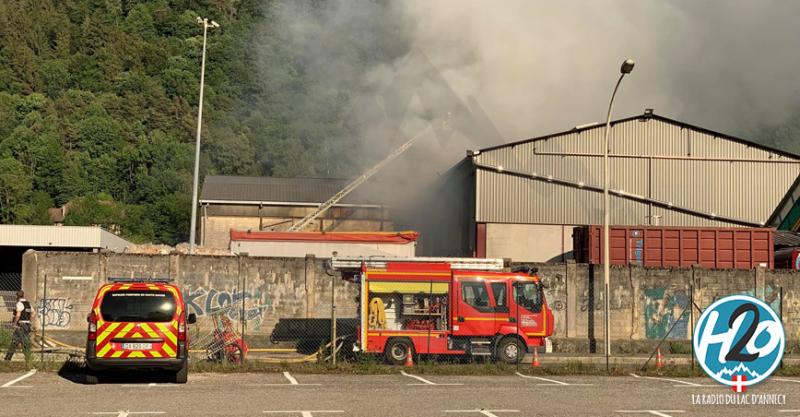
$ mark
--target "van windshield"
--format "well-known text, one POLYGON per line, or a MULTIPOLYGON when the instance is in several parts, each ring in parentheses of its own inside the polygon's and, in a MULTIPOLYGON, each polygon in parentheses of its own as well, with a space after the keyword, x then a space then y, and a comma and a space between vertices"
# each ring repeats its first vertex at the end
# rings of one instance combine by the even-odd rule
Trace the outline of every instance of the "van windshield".
POLYGON ((172 321, 176 311, 176 304, 173 294, 167 291, 125 290, 107 293, 103 298, 100 309, 103 320, 113 322, 167 322, 172 321))

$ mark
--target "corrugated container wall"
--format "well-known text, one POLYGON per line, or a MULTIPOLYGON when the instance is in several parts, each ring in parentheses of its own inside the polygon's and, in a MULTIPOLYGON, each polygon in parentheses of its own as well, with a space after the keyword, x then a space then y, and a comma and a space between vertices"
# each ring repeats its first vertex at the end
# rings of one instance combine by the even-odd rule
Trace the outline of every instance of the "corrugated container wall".
MULTIPOLYGON (((610 140, 610 188, 652 201, 670 203, 662 205, 611 195, 611 223, 622 225, 648 225, 713 227, 757 225, 764 224, 800 171, 800 160, 792 155, 654 115, 619 120, 612 125, 610 140), (706 214, 700 215, 674 209, 683 207, 706 214), (724 221, 721 217, 738 221, 724 221)), ((476 177, 476 221, 490 223, 555 224, 578 225, 602 223, 602 193, 584 187, 603 187, 603 167, 602 148, 604 127, 599 126, 567 132, 484 150, 472 158, 478 166, 476 177), (479 166, 504 167, 500 172, 479 166), (573 186, 565 185, 557 180, 569 181, 573 186), (525 177, 532 174, 537 180, 525 177)))
MULTIPOLYGON (((633 264, 649 267, 690 267, 697 264, 707 268, 720 269, 751 269, 761 265, 773 270, 774 262, 773 228, 679 228, 657 227, 626 227, 614 226, 609 229, 609 256, 611 265, 624 265, 633 264)), ((575 227, 573 234, 576 262, 602 265, 602 226, 575 227)))

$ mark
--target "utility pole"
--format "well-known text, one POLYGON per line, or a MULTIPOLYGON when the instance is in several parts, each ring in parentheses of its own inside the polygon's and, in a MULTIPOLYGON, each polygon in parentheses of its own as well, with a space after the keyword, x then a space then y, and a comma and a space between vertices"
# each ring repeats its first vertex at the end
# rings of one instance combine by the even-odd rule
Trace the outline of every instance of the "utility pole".
POLYGON ((218 28, 219 24, 214 21, 210 21, 206 18, 197 17, 197 22, 203 26, 203 43, 201 65, 201 70, 199 99, 197 129, 193 183, 192 210, 190 232, 190 254, 194 254, 196 239, 196 227, 198 199, 199 161, 200 153, 202 118, 204 83, 204 76, 206 55, 207 33, 209 28, 218 28))

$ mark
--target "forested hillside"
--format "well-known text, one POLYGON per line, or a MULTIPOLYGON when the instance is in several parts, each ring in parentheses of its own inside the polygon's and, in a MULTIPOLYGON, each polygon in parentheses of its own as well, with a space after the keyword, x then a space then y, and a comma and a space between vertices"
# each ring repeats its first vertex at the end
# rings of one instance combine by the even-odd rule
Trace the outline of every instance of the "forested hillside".
MULTIPOLYGON (((127 239, 175 244, 188 238, 202 35, 198 15, 218 21, 221 27, 209 31, 201 174, 347 176, 357 169, 354 130, 347 116, 348 99, 360 85, 354 80, 341 80, 336 90, 316 82, 315 66, 303 61, 309 51, 299 51, 274 13, 279 4, 258 0, 7 0, 0 2, 0 223, 48 224, 47 208, 72 203, 66 224, 116 224, 127 239)), ((317 29, 322 43, 333 43, 357 70, 390 52, 369 51, 370 44, 330 38, 317 29)), ((327 6, 314 1, 294 4, 313 17, 315 9, 327 6)), ((398 42, 394 50, 401 55, 404 46, 398 42)))

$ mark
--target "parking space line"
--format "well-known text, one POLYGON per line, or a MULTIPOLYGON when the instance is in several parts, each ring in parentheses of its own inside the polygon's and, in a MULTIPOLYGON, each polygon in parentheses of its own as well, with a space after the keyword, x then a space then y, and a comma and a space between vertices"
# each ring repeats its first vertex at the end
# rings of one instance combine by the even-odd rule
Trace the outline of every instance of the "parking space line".
POLYGON ((409 385, 417 385, 415 386, 424 385, 429 385, 452 386, 459 386, 464 384, 458 383, 436 383, 415 375, 409 374, 403 371, 401 371, 401 375, 419 380, 420 381, 424 383, 422 384, 406 384, 409 385))
POLYGON ((800 380, 789 379, 785 378, 770 378, 773 380, 779 381, 796 383, 800 383, 800 380))
POLYGON ((277 383, 255 384, 243 384, 250 387, 269 386, 288 386, 286 387, 295 386, 319 386, 322 384, 316 383, 309 384, 305 383, 299 383, 295 377, 291 376, 289 372, 283 372, 283 376, 290 382, 288 383, 277 383))
POLYGON ((145 383, 141 384, 122 384, 123 387, 140 387, 151 388, 155 387, 159 388, 168 387, 175 387, 179 385, 169 384, 165 384, 149 383, 143 384, 145 383))
POLYGON ((444 410, 444 412, 449 413, 479 413, 487 417, 500 417, 492 413, 518 413, 520 410, 499 409, 495 410, 479 409, 473 409, 471 410, 444 410))
POLYGON ((648 414, 657 416, 662 417, 672 417, 669 413, 684 413, 684 410, 614 410, 618 413, 631 414, 648 414))
POLYGON ((343 410, 281 410, 279 411, 263 411, 263 413, 268 414, 295 414, 299 413, 303 417, 313 417, 313 413, 343 413, 343 410))
POLYGON ((6 388, 11 387, 16 383, 25 379, 35 374, 37 371, 36 369, 32 369, 32 370, 18 378, 17 378, 2 385, 1 388, 6 388))
POLYGON ((283 374, 289 381, 291 385, 299 385, 297 380, 288 373, 290 372, 283 372, 283 374))
POLYGON ((117 417, 126 417, 130 415, 151 414, 167 414, 162 411, 139 411, 141 412, 126 410, 119 410, 121 411, 107 412, 93 412, 88 414, 95 415, 117 415, 117 417))
POLYGON ((719 385, 705 385, 674 379, 658 377, 639 376, 634 373, 629 374, 636 378, 640 378, 656 380, 661 381, 667 381, 679 384, 683 386, 702 387, 716 387, 719 385))
POLYGON ((594 384, 578 383, 579 384, 573 383, 569 383, 555 380, 551 379, 533 376, 521 374, 520 372, 516 372, 516 375, 523 378, 532 379, 548 382, 550 384, 536 384, 542 386, 591 386, 594 384))

